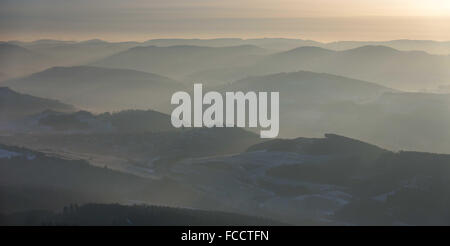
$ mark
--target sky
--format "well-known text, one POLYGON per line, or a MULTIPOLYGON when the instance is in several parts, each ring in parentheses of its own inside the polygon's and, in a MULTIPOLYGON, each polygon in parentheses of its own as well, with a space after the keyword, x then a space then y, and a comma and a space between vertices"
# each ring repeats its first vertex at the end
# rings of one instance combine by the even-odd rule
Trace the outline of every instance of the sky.
POLYGON ((27 41, 41 39, 84 40, 95 38, 113 41, 141 41, 157 38, 209 38, 232 37, 246 38, 279 37, 309 39, 326 42, 342 40, 381 40, 406 39, 450 40, 450 0, 219 0, 48 0, 0 0, 0 40, 22 40, 27 41))

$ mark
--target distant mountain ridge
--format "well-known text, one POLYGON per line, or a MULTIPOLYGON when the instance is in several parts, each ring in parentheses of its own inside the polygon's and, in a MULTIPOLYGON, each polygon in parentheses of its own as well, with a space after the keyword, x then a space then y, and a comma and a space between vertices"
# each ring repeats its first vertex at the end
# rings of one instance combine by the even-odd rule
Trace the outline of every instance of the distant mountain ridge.
POLYGON ((178 46, 160 47, 156 46, 136 47, 127 50, 113 55, 91 64, 98 66, 116 68, 125 68, 148 72, 156 73, 175 78, 181 78, 186 75, 202 70, 230 65, 243 64, 253 60, 253 57, 262 55, 268 53, 263 49, 253 45, 245 45, 225 47, 208 47, 198 46, 180 45, 178 46))
POLYGON ((244 78, 248 76, 257 75, 265 75, 273 73, 286 72, 291 72, 301 70, 329 73, 367 81, 373 82, 396 89, 410 90, 420 90, 434 88, 440 85, 447 84, 450 78, 450 56, 435 55, 431 55, 424 52, 414 51, 400 51, 384 46, 364 46, 348 50, 338 51, 329 50, 318 47, 314 47, 306 46, 266 56, 250 65, 242 66, 237 66, 232 69, 226 68, 206 70, 190 75, 190 79, 207 81, 209 80, 226 82, 244 78))
POLYGON ((420 40, 398 39, 400 40, 380 41, 340 41, 327 43, 324 47, 331 49, 339 50, 343 50, 355 48, 362 46, 371 45, 381 45, 390 47, 395 49, 407 51, 411 51, 415 50, 420 51, 424 51, 431 54, 450 55, 450 41, 442 41, 424 40, 420 40))
POLYGON ((237 38, 193 39, 172 38, 162 39, 152 39, 141 42, 132 41, 124 42, 111 42, 95 38, 90 40, 80 41, 66 41, 47 39, 38 40, 29 42, 15 41, 6 42, 22 46, 45 45, 65 45, 92 43, 122 44, 127 43, 131 44, 147 46, 151 45, 162 46, 189 45, 217 47, 243 45, 247 44, 256 45, 267 49, 282 50, 286 50, 301 46, 315 46, 338 50, 350 49, 362 46, 371 45, 382 45, 401 50, 422 50, 429 53, 442 54, 450 54, 450 41, 420 40, 408 39, 404 39, 381 41, 346 41, 320 42, 312 40, 287 38, 253 38, 249 39, 237 38))
MULTIPOLYGON (((448 70, 450 62, 450 42, 442 42, 422 40, 397 40, 381 42, 371 42, 347 41, 328 43, 322 43, 309 40, 273 38, 263 39, 228 39, 157 39, 144 42, 123 42, 113 43, 95 39, 79 42, 44 40, 33 42, 11 42, 3 44, 24 47, 30 51, 42 54, 49 58, 50 62, 37 63, 41 69, 58 63, 64 65, 75 65, 86 64, 114 68, 126 68, 164 75, 191 84, 196 81, 215 84, 226 83, 252 75, 263 75, 272 73, 305 70, 330 73, 378 83, 398 89, 413 90, 432 89, 447 85, 450 77, 448 70), (297 47, 316 47, 329 50, 310 49, 301 49, 297 47), (266 57, 266 56, 277 51, 281 53, 266 57), (440 56, 430 54, 445 54, 440 56), (446 48, 449 52, 445 53, 446 48), (65 56, 68 60, 64 61, 65 56)), ((36 68, 28 73, 40 70, 36 68)))
POLYGON ((32 42, 9 42, 18 45, 30 50, 44 55, 52 59, 51 66, 72 66, 85 64, 96 60, 139 45, 137 42, 122 42, 114 43, 105 41, 98 39, 94 39, 79 42, 71 41, 47 40, 39 40, 32 42))

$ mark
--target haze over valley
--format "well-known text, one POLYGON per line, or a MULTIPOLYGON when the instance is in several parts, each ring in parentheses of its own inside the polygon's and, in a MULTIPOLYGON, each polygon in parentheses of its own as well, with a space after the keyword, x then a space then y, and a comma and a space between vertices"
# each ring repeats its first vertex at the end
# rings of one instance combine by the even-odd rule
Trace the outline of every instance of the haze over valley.
MULTIPOLYGON (((450 7, 441 1, 369 1, 344 0, 341 7, 333 1, 281 1, 277 2, 245 0, 221 2, 213 1, 136 1, 107 3, 103 0, 88 2, 42 0, 26 1, 0 1, 0 212, 0 225, 449 225, 450 177, 450 39, 450 7), (203 84, 203 94, 213 90, 224 96, 227 92, 279 92, 279 136, 273 139, 260 138, 260 127, 173 127, 171 113, 177 105, 170 103, 174 92, 184 91, 193 96, 193 85, 203 84)), ((250 105, 245 105, 246 114, 248 123, 250 105)))

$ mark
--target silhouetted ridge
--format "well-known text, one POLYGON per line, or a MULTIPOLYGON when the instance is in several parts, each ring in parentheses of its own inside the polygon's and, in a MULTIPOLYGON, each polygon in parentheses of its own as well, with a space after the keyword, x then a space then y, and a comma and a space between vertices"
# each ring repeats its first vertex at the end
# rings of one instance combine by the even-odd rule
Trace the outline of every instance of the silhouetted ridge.
POLYGON ((302 46, 297 48, 296 48, 283 52, 278 53, 278 55, 284 54, 295 53, 308 53, 315 54, 320 53, 327 54, 334 53, 335 51, 319 47, 313 46, 302 46))
POLYGON ((376 146, 357 140, 333 134, 325 134, 325 138, 307 138, 285 139, 278 139, 272 140, 252 146, 246 151, 256 151, 260 150, 271 151, 278 151, 295 152, 314 155, 344 155, 351 154, 360 155, 386 152, 386 151, 376 146))
POLYGON ((61 213, 54 214, 44 211, 38 212, 28 212, 29 216, 34 215, 34 220, 27 221, 23 219, 25 213, 16 213, 5 217, 7 224, 26 225, 64 225, 87 226, 255 226, 284 225, 273 220, 239 214, 216 211, 195 210, 182 208, 163 207, 159 206, 139 205, 127 206, 116 204, 88 204, 80 206, 72 204, 70 206, 66 206, 61 213))
POLYGON ((369 45, 365 46, 359 47, 356 48, 343 51, 341 52, 352 53, 360 53, 366 55, 373 55, 381 53, 388 54, 398 54, 403 52, 390 47, 389 47, 381 45, 369 45))

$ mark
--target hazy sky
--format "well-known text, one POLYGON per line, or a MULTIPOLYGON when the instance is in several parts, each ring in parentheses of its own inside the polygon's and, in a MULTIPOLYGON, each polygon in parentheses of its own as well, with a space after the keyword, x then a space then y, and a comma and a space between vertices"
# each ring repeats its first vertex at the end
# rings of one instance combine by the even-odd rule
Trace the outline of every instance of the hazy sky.
POLYGON ((117 41, 176 37, 193 38, 240 37, 244 38, 263 37, 282 37, 312 39, 323 41, 346 40, 381 40, 407 38, 416 39, 450 40, 450 0, 222 0, 218 1, 214 0, 0 0, 0 40, 18 39, 23 40, 32 40, 46 38, 73 40, 82 40, 96 38, 117 41))

